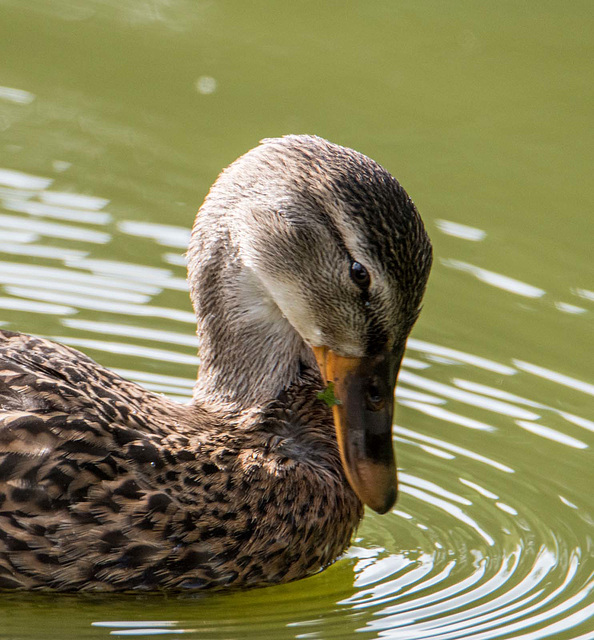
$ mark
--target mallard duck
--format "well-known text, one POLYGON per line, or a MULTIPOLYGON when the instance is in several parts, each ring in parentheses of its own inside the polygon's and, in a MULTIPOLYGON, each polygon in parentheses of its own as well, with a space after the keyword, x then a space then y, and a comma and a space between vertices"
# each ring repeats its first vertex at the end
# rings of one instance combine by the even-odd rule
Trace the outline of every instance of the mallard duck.
POLYGON ((398 182, 382 167, 364 155, 313 136, 289 136, 264 141, 230 165, 216 180, 196 217, 188 252, 189 288, 197 319, 201 364, 191 403, 183 405, 151 392, 106 369, 78 351, 48 340, 0 330, 0 588, 104 591, 244 587, 282 583, 316 573, 331 563, 346 549, 363 514, 363 503, 382 514, 392 508, 398 491, 391 433, 395 384, 408 335, 418 315, 431 264, 431 244, 415 206, 398 182))

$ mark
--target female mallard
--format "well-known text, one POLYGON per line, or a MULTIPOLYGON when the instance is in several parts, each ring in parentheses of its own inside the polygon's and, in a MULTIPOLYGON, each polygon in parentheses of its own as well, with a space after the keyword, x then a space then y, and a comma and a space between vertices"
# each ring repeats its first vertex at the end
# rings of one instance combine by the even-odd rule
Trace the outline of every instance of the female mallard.
POLYGON ((431 264, 431 245, 415 206, 397 181, 374 161, 356 152, 308 135, 266 140, 231 165, 218 177, 197 216, 188 252, 190 292, 197 317, 202 362, 192 402, 184 407, 122 378, 69 347, 21 334, 0 330, 0 588, 75 590, 175 589, 261 585, 289 581, 321 570, 345 550, 363 513, 362 502, 381 513, 388 511, 396 499, 396 475, 391 436, 394 388, 407 337, 418 314, 431 264))

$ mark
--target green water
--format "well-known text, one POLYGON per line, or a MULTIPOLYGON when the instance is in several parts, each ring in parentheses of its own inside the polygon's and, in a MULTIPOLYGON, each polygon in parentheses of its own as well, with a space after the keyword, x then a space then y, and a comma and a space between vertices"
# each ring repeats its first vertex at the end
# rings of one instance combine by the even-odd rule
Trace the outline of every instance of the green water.
POLYGON ((68 639, 183 634, 189 638, 328 638, 586 640, 594 639, 594 388, 593 145, 594 10, 589 1, 492 2, 440 1, 273 2, 164 0, 0 0, 0 326, 58 338, 146 385, 184 401, 189 397, 197 360, 182 256, 194 214, 219 170, 262 138, 287 133, 315 133, 372 155, 398 177, 417 203, 434 242, 436 258, 424 311, 414 331, 400 381, 395 437, 403 491, 396 509, 385 517, 368 513, 349 553, 326 572, 294 584, 243 593, 172 596, 105 597, 2 594, 0 598, 0 639, 68 639))

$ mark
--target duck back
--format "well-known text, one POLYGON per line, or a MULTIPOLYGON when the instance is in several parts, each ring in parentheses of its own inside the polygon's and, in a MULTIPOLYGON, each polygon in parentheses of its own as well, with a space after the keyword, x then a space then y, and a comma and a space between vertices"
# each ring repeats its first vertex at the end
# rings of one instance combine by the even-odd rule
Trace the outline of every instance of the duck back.
POLYGON ((195 404, 181 405, 150 392, 104 368, 74 349, 32 336, 0 330, 0 589, 113 590, 189 589, 252 586, 292 580, 322 569, 346 548, 363 511, 344 477, 327 412, 315 395, 300 388, 285 392, 282 398, 246 416, 219 415, 195 404))

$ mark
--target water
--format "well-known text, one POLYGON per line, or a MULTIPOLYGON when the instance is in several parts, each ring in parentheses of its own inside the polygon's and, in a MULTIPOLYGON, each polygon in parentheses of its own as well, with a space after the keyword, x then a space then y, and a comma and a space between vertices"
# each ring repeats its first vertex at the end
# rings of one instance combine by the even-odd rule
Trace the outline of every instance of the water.
POLYGON ((594 308, 592 142, 593 13, 589 2, 490 3, 440 2, 265 3, 164 1, 0 0, 0 326, 60 339, 148 387, 185 402, 190 395, 197 362, 191 310, 186 293, 183 254, 195 210, 220 169, 263 137, 308 131, 354 147, 379 160, 402 181, 423 214, 435 246, 436 259, 424 311, 411 339, 400 381, 395 436, 402 491, 396 510, 385 516, 368 513, 348 554, 324 573, 290 585, 232 594, 117 596, 3 594, 0 600, 0 638, 94 638, 159 635, 204 638, 331 638, 583 640, 594 638, 593 464, 594 428, 594 308))

